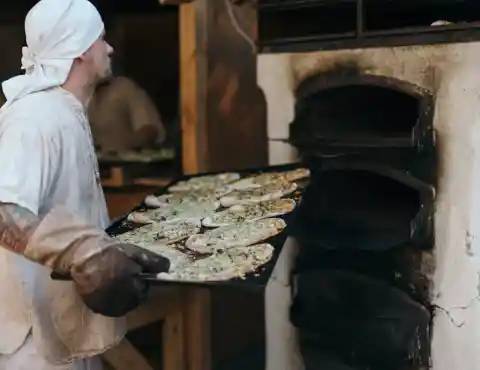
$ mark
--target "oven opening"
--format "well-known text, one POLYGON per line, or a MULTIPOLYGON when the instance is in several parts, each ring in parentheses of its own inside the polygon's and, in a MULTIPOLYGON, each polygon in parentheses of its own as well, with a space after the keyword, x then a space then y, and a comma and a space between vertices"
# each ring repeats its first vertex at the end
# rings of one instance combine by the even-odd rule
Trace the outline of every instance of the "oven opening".
POLYGON ((378 251, 383 251, 409 242, 412 234, 412 223, 423 206, 420 191, 415 188, 389 177, 366 170, 336 169, 319 172, 306 190, 301 204, 298 210, 295 224, 301 227, 295 233, 303 244, 314 244, 329 249, 340 249, 378 251))
POLYGON ((416 365, 427 364, 429 355, 430 320, 431 316, 429 311, 400 290, 384 282, 359 274, 345 270, 324 270, 313 270, 297 275, 297 293, 290 312, 292 322, 299 329, 300 345, 307 369, 353 369, 392 370, 419 369, 416 365), (317 361, 317 367, 313 364, 317 361))
POLYGON ((421 122, 422 101, 419 97, 394 89, 375 85, 357 84, 334 87, 317 91, 307 97, 298 100, 296 108, 296 117, 291 126, 291 140, 303 143, 307 140, 315 140, 326 145, 391 146, 410 146, 413 138, 416 125, 421 122))

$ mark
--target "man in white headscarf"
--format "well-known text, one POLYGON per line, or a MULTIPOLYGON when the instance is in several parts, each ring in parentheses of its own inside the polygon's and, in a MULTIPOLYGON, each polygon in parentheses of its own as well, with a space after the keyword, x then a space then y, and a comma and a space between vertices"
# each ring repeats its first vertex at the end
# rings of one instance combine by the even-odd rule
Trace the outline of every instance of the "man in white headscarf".
POLYGON ((146 297, 146 287, 138 278, 138 272, 168 272, 169 260, 132 245, 119 244, 103 231, 109 222, 103 193, 99 181, 98 167, 86 114, 87 107, 96 85, 110 74, 110 56, 112 49, 104 39, 104 25, 95 7, 86 0, 40 0, 28 14, 25 23, 27 46, 23 50, 22 67, 26 73, 4 82, 2 86, 7 101, 0 110, 0 254, 0 370, 97 370, 102 365, 96 356, 118 343, 125 335, 125 324, 122 316, 135 307, 146 297), (72 281, 57 281, 50 278, 52 270, 67 277, 72 281))

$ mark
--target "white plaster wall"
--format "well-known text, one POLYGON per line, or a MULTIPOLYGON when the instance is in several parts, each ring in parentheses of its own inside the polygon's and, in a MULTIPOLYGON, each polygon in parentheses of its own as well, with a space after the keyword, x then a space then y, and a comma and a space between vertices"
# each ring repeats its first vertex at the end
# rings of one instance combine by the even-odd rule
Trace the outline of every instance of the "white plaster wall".
POLYGON ((269 165, 279 165, 291 163, 298 161, 299 158, 298 151, 294 146, 288 143, 274 140, 269 140, 268 146, 269 156, 269 165))
MULTIPOLYGON (((354 62, 359 64, 364 73, 397 78, 413 83, 430 91, 436 96, 434 120, 440 159, 440 172, 435 221, 436 241, 434 258, 436 267, 433 277, 432 301, 440 307, 434 320, 432 364, 434 370, 471 370, 480 369, 480 297, 480 240, 480 147, 480 81, 480 43, 457 44, 335 51, 287 54, 266 54, 258 56, 258 82, 265 94, 268 107, 268 136, 272 139, 288 139, 288 125, 294 118, 294 91, 300 82, 312 75, 328 71, 339 62, 354 62)), ((276 157, 271 153, 271 161, 275 163, 276 157)))
POLYGON ((264 92, 267 100, 267 134, 269 139, 288 139, 288 124, 293 120, 294 114, 294 104, 291 103, 295 101, 294 92, 294 86, 292 78, 292 69, 288 55, 270 55, 266 54, 257 56, 257 83, 264 92))

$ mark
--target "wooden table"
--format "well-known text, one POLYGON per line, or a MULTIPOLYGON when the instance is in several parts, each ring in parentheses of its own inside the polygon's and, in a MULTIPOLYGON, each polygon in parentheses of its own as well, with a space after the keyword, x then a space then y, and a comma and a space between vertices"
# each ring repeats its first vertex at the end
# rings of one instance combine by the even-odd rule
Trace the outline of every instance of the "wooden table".
MULTIPOLYGON (((145 305, 128 316, 129 329, 133 330, 156 321, 164 320, 163 335, 163 370, 211 370, 211 320, 210 291, 199 288, 176 287, 167 289, 163 294, 156 296, 145 305)), ((153 370, 142 355, 125 339, 120 345, 105 354, 105 359, 117 370, 153 370)), ((143 200, 152 191, 152 187, 130 193, 110 193, 106 188, 105 193, 111 219, 115 218, 128 211, 143 200)), ((157 189, 159 184, 154 183, 148 179, 147 184, 157 189)))
MULTIPOLYGON (((163 370, 187 370, 186 363, 184 338, 185 332, 183 322, 183 303, 182 292, 174 288, 168 289, 163 289, 159 292, 146 303, 130 313, 127 317, 127 322, 128 330, 134 330, 148 325, 161 320, 163 321, 163 331, 162 335, 163 341, 163 370)), ((154 370, 141 353, 125 338, 119 345, 106 352, 103 356, 107 363, 116 370, 154 370)))
MULTIPOLYGON (((205 312, 204 308, 209 307, 209 292, 202 289, 192 288, 175 288, 163 289, 147 303, 138 308, 127 316, 128 330, 134 330, 162 320, 163 324, 162 335, 163 370, 210 370, 211 366, 210 335, 210 320, 204 320, 210 317, 210 311, 205 312)), ((154 370, 141 353, 125 338, 119 345, 106 352, 103 356, 104 360, 115 370, 154 370)))
POLYGON ((211 370, 212 364, 211 353, 211 306, 210 291, 199 288, 189 288, 185 290, 182 312, 183 311, 184 317, 184 325, 186 345, 185 350, 188 370, 211 370))

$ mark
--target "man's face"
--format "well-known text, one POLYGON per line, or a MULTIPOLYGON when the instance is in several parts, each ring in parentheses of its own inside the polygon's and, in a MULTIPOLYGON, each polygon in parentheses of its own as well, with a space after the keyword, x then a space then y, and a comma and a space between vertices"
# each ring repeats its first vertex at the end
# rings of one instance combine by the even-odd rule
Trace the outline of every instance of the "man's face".
POLYGON ((113 48, 109 45, 105 39, 105 33, 102 34, 92 45, 87 51, 84 55, 84 62, 90 73, 93 82, 98 83, 107 79, 112 76, 111 56, 113 53, 113 48))

